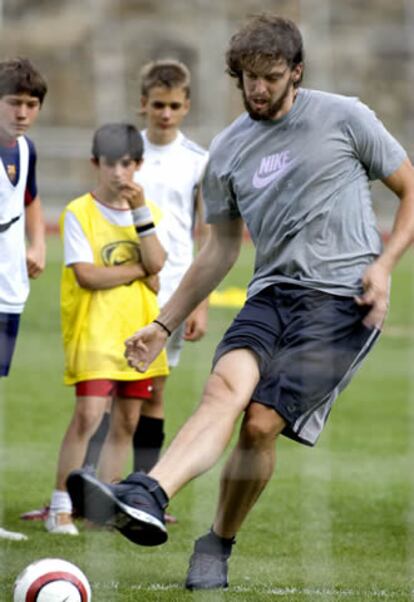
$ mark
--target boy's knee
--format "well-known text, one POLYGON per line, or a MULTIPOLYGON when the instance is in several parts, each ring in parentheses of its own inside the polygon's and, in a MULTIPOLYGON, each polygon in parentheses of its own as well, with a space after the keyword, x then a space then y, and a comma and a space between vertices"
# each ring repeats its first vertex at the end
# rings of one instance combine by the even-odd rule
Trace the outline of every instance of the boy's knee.
POLYGON ((77 412, 74 422, 76 431, 80 437, 85 435, 92 436, 98 427, 102 418, 102 413, 98 413, 86 411, 87 412, 77 412))

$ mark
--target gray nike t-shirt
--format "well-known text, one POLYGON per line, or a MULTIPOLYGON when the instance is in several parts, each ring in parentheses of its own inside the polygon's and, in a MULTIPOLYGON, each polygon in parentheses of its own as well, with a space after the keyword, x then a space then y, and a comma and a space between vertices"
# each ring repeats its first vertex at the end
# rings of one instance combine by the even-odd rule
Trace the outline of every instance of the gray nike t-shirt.
POLYGON ((243 217, 256 248, 255 271, 247 293, 251 296, 271 284, 281 282, 292 283, 338 295, 352 296, 361 292, 361 278, 366 268, 380 254, 382 246, 371 201, 370 181, 390 176, 404 161, 406 153, 369 108, 357 99, 313 90, 299 89, 295 103, 287 115, 275 121, 254 121, 245 112, 214 139, 210 151, 210 159, 203 182, 203 190, 207 219, 209 223, 243 217))

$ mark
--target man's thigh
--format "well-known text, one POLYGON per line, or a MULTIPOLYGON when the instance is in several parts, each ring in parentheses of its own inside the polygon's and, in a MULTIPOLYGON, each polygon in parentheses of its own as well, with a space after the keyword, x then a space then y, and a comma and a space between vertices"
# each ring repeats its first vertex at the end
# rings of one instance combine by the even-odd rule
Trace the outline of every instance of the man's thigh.
POLYGON ((268 287, 254 296, 248 299, 225 333, 216 350, 213 362, 213 367, 224 353, 240 348, 249 349, 256 355, 261 374, 265 371, 266 367, 273 357, 275 347, 277 347, 282 331, 282 324, 277 306, 277 298, 272 287, 268 287))
POLYGON ((306 443, 313 445, 323 428, 332 405, 339 392, 344 388, 373 345, 379 333, 368 329, 362 321, 367 310, 359 307, 352 298, 338 297, 315 291, 304 290, 292 295, 291 303, 286 305, 287 309, 283 316, 284 322, 283 332, 272 359, 268 364, 253 395, 254 400, 274 408, 288 423, 285 434, 297 433, 294 437, 306 443))

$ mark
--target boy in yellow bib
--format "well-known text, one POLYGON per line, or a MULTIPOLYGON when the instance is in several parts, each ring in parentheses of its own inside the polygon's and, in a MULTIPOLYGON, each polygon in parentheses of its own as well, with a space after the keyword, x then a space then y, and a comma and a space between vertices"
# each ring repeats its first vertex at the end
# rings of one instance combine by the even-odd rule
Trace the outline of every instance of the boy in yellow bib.
POLYGON ((117 123, 101 126, 93 137, 92 162, 97 171, 98 181, 95 190, 70 202, 63 213, 60 224, 64 245, 64 263, 61 285, 61 314, 65 361, 64 382, 76 388, 76 403, 74 413, 62 443, 59 457, 55 490, 52 495, 49 514, 44 524, 50 533, 77 535, 77 530, 72 520, 72 506, 64 484, 70 471, 82 465, 89 440, 100 423, 109 401, 112 400, 111 420, 108 435, 100 457, 99 472, 102 479, 109 482, 120 479, 143 402, 152 398, 152 377, 168 375, 165 352, 141 375, 129 367, 124 357, 124 339, 156 317, 159 311, 156 297, 158 273, 163 266, 166 254, 157 236, 155 224, 161 219, 160 210, 145 199, 143 188, 133 182, 133 173, 142 164, 143 146, 140 134, 133 125, 117 123))

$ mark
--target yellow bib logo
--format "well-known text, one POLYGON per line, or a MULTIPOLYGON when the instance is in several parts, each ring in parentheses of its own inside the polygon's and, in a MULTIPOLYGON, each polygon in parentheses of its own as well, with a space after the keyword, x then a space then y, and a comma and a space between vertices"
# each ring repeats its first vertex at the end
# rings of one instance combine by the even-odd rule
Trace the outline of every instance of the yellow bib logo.
POLYGON ((104 246, 101 251, 101 257, 105 266, 112 266, 135 263, 139 263, 141 260, 141 255, 139 245, 137 242, 127 240, 125 241, 117 241, 104 246))

